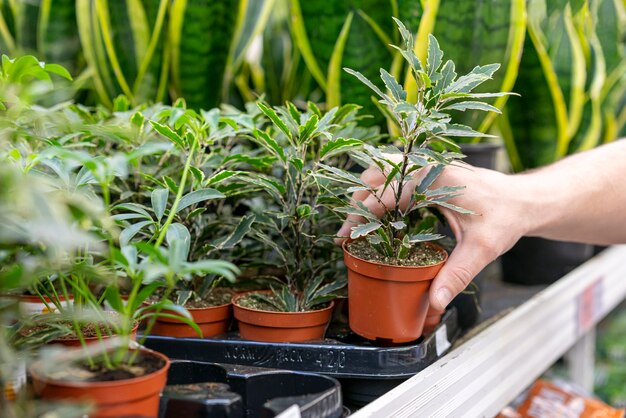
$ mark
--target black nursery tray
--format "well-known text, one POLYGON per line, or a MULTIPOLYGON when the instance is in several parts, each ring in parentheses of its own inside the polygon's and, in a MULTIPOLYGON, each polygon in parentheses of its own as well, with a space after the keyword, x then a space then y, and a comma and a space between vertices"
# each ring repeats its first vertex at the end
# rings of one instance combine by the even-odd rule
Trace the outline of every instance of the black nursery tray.
POLYGON ((178 359, 290 370, 318 373, 331 376, 340 380, 345 398, 350 404, 362 405, 371 401, 420 371, 440 358, 450 347, 461 333, 456 308, 452 307, 443 315, 440 325, 429 335, 425 335, 414 343, 389 347, 381 347, 350 332, 344 332, 330 329, 327 333, 327 338, 323 340, 298 343, 271 343, 242 340, 237 332, 224 334, 220 337, 203 339, 195 338, 178 338, 154 336, 147 337, 145 345, 174 359, 178 359))
POLYGON ((219 338, 179 338, 156 336, 147 337, 145 345, 172 358, 199 361, 225 363, 320 373, 340 378, 360 378, 393 379, 410 377, 435 361, 447 350, 460 334, 456 308, 451 308, 443 316, 441 322, 433 332, 412 343, 387 347, 381 347, 350 332, 341 334, 330 329, 325 340, 296 343, 273 343, 242 340, 236 332, 224 334, 219 338))
POLYGON ((304 418, 337 418, 343 416, 343 409, 340 385, 335 379, 317 374, 252 367, 246 367, 202 362, 173 360, 168 375, 167 385, 161 397, 159 418, 227 418, 254 417, 272 418, 283 412, 295 404, 299 407, 300 416, 304 418))

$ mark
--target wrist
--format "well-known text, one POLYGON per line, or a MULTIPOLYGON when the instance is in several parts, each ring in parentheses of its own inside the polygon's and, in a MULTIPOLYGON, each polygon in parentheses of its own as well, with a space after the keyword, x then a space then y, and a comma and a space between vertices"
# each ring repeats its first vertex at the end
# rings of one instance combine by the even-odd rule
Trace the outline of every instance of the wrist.
POLYGON ((509 189, 512 194, 516 194, 512 199, 517 202, 517 214, 521 224, 522 236, 543 236, 547 235, 553 224, 559 220, 554 218, 563 212, 559 206, 564 201, 559 195, 560 191, 559 187, 553 187, 553 182, 551 176, 543 170, 539 170, 511 176, 513 184, 509 189))

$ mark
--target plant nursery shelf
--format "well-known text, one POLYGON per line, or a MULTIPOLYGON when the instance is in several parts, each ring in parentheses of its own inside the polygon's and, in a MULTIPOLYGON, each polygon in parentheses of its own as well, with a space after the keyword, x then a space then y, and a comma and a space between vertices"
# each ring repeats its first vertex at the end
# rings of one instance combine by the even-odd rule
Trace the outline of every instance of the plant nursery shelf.
POLYGON ((556 361, 568 352, 584 352, 594 334, 595 324, 626 298, 626 244, 610 248, 538 293, 475 336, 408 380, 353 414, 354 418, 379 417, 493 417, 556 361))

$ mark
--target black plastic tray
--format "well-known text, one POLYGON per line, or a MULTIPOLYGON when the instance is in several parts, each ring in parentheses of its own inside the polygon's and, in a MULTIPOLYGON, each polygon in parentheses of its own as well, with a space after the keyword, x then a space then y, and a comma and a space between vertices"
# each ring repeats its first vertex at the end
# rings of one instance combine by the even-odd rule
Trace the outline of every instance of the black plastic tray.
POLYGON ((443 315, 441 323, 432 333, 421 338, 415 343, 389 347, 380 347, 349 332, 341 335, 329 329, 328 337, 324 340, 298 343, 272 343, 242 340, 237 333, 229 333, 217 338, 178 338, 155 336, 147 337, 145 345, 172 358, 208 362, 224 363, 319 373, 339 378, 395 379, 408 378, 434 362, 447 350, 460 334, 456 308, 451 308, 443 315))
POLYGON ((298 405, 302 418, 337 418, 343 415, 342 397, 339 382, 335 379, 317 374, 201 362, 174 360, 168 373, 168 385, 161 396, 160 418, 205 418, 274 417, 294 405, 298 405))
POLYGON ((155 336, 148 336, 144 345, 150 348, 163 353, 174 359, 178 359, 238 365, 237 367, 261 367, 318 373, 337 378, 341 384, 343 396, 348 406, 359 406, 367 404, 433 363, 447 351, 461 333, 456 307, 447 310, 437 328, 429 335, 424 336, 414 343, 390 347, 380 347, 348 331, 330 329, 327 333, 327 338, 323 340, 298 343, 270 343, 242 340, 235 331, 218 337, 204 339, 194 338, 178 338, 155 336))

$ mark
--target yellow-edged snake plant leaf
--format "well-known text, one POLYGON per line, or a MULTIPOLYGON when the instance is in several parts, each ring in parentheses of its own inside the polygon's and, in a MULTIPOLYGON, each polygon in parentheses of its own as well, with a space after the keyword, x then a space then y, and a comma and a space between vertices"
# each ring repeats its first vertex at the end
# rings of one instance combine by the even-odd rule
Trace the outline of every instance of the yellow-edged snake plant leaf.
MULTIPOLYGON (((340 34, 348 17, 352 12, 352 19, 341 59, 333 62, 338 72, 340 92, 330 92, 341 97, 341 103, 355 103, 365 108, 361 113, 375 116, 367 123, 382 122, 383 118, 371 100, 371 90, 354 78, 340 69, 346 67, 357 69, 370 79, 378 81, 379 67, 389 68, 393 58, 388 47, 381 39, 374 28, 379 28, 381 33, 394 34, 395 30, 392 18, 392 9, 390 0, 362 0, 340 1, 310 0, 291 0, 299 3, 306 35, 316 63, 325 79, 331 71, 329 65, 340 34)), ((337 88, 331 84, 329 88, 337 88)))

